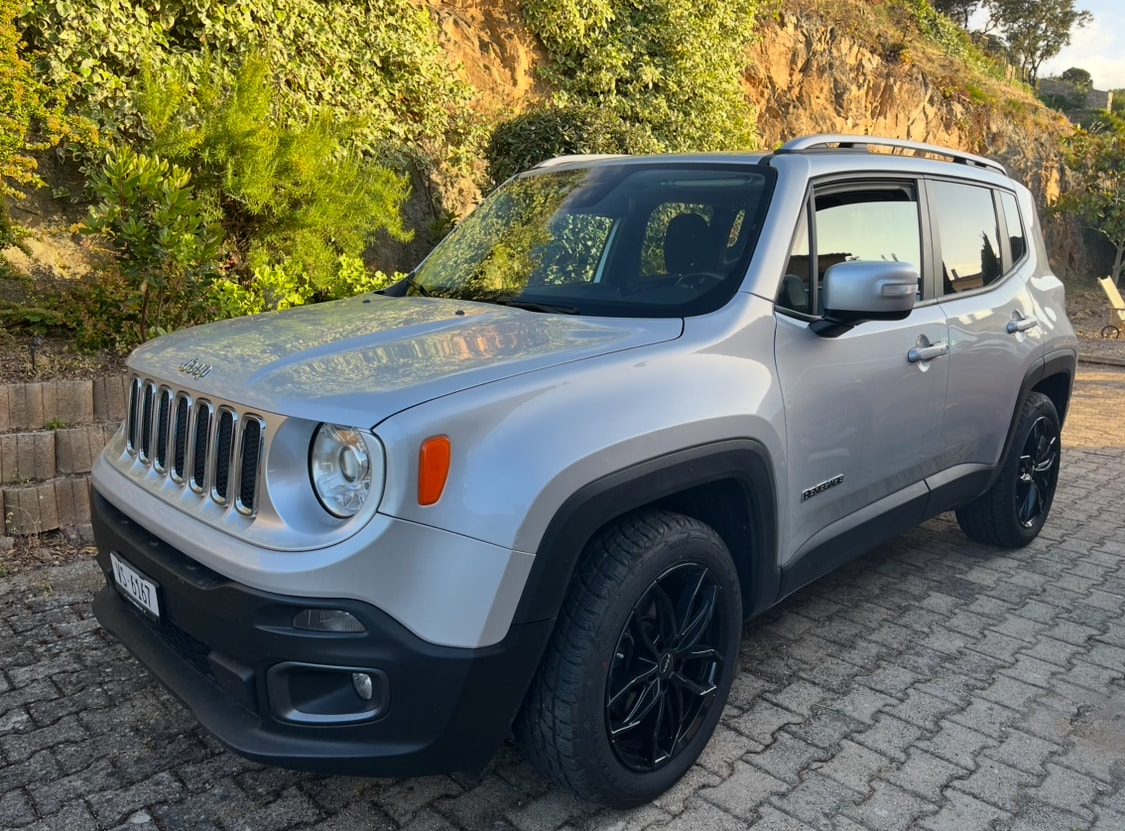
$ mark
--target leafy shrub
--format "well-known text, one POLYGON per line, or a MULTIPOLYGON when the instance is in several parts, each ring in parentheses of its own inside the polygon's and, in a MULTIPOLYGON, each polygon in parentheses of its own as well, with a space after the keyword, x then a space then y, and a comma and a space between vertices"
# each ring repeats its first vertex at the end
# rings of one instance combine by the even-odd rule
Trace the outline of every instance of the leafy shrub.
POLYGON ((198 194, 227 234, 228 277, 245 282, 271 273, 270 269, 303 276, 311 296, 328 293, 340 256, 359 258, 373 232, 382 229, 401 241, 411 237, 402 224, 401 209, 409 193, 406 179, 365 159, 352 146, 356 122, 340 122, 326 109, 305 122, 278 123, 272 116, 277 96, 265 58, 251 54, 228 83, 218 71, 211 80, 193 87, 176 71, 145 75, 139 110, 154 152, 192 171, 198 194))
POLYGON ((765 4, 762 0, 714 0, 701 4, 688 0, 643 1, 627 0, 521 0, 529 26, 545 45, 552 62, 545 72, 547 79, 560 89, 560 105, 582 104, 605 108, 624 123, 649 130, 660 150, 713 150, 754 148, 757 141, 753 114, 740 85, 747 59, 747 48, 754 36, 756 17, 765 4))
POLYGON ((79 125, 63 116, 61 97, 47 88, 36 76, 31 65, 20 56, 20 36, 14 21, 23 3, 19 0, 0 0, 0 247, 16 243, 18 235, 8 216, 5 199, 22 196, 22 188, 27 186, 40 187, 43 183, 37 172, 37 162, 33 154, 52 146, 62 137, 75 131, 79 125))
POLYGON ((453 78, 437 40, 437 28, 425 9, 407 0, 74 0, 32 0, 20 21, 27 43, 42 55, 41 66, 49 83, 69 86, 69 101, 111 135, 136 134, 140 127, 134 96, 144 66, 182 70, 191 85, 202 83, 213 74, 215 60, 222 67, 236 67, 250 54, 265 55, 276 87, 285 91, 280 106, 282 116, 304 122, 327 106, 338 121, 353 118, 359 122, 356 139, 368 152, 391 140, 415 145, 449 138, 470 123, 469 88, 453 78))
POLYGON ((115 268, 109 269, 107 296, 90 297, 100 308, 108 298, 111 309, 106 321, 117 334, 118 343, 140 342, 156 332, 170 330, 198 320, 203 310, 201 298, 215 269, 221 237, 209 220, 205 208, 191 190, 191 173, 163 159, 142 154, 123 146, 108 154, 103 167, 89 182, 96 199, 79 230, 106 238, 116 255, 115 268))
POLYGON ((1003 78, 1002 68, 998 62, 984 53, 974 42, 968 32, 948 16, 936 10, 928 0, 893 0, 894 5, 903 10, 914 20, 921 34, 934 43, 946 54, 961 61, 982 73, 997 79, 1003 78))
POLYGON ((299 306, 317 300, 332 300, 381 289, 404 276, 400 274, 388 275, 381 272, 370 273, 359 258, 340 256, 334 278, 323 286, 318 294, 303 275, 286 271, 283 267, 267 266, 255 270, 253 279, 247 286, 226 278, 220 278, 212 285, 209 300, 219 317, 234 317, 299 306))
POLYGON ((511 176, 547 159, 564 154, 604 153, 650 153, 659 150, 659 144, 645 125, 627 123, 612 111, 592 105, 555 106, 547 105, 529 110, 497 126, 492 133, 486 153, 490 178, 496 186, 511 176))

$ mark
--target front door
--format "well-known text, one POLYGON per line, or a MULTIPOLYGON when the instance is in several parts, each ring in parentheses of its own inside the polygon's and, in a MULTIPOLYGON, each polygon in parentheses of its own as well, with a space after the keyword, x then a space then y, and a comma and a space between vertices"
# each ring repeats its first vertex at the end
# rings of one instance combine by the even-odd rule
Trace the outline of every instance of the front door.
POLYGON ((920 519, 928 493, 923 479, 932 472, 939 442, 948 375, 946 319, 940 305, 923 295, 922 281, 913 311, 905 320, 865 322, 835 338, 821 338, 808 327, 820 314, 819 289, 828 268, 839 262, 859 260, 895 260, 921 267, 923 252, 917 188, 913 181, 853 181, 816 187, 798 233, 778 297, 775 353, 787 427, 787 490, 781 497, 783 537, 790 544, 780 554, 782 566, 811 578, 863 548, 863 539, 846 544, 848 530, 861 534, 865 523, 886 515, 895 526, 910 527, 920 519), (820 546, 829 539, 844 540, 827 553, 820 546))

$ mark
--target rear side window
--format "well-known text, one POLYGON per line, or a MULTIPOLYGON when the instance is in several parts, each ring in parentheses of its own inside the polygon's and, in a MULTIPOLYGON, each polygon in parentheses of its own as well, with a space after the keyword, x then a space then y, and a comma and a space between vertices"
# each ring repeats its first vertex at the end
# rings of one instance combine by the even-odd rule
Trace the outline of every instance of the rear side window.
POLYGON ((989 188, 947 181, 930 182, 934 219, 941 257, 943 293, 947 295, 980 288, 997 280, 1003 273, 999 228, 993 196, 993 191, 989 188))
POLYGON ((1001 202, 1010 243, 1011 261, 1008 266, 1016 264, 1023 258, 1027 251, 1026 233, 1022 223, 1015 196, 1011 192, 1001 191, 1001 202))

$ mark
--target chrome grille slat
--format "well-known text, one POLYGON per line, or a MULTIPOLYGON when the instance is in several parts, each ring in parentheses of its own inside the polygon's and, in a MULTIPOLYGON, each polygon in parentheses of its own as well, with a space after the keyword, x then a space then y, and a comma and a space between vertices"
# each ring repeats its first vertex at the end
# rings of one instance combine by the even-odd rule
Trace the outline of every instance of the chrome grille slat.
POLYGON ((177 393, 173 433, 173 459, 170 473, 173 480, 180 485, 184 482, 186 469, 190 420, 192 403, 190 397, 183 393, 177 393))
POLYGON ((240 412, 235 406, 194 398, 186 391, 178 391, 154 381, 135 376, 131 380, 125 430, 126 451, 138 463, 221 506, 232 506, 240 515, 253 516, 258 508, 258 487, 266 431, 265 420, 259 416, 240 412))
POLYGON ((130 385, 128 409, 127 444, 127 449, 134 454, 138 445, 138 437, 137 432, 140 422, 139 417, 139 405, 141 390, 141 383, 139 378, 134 378, 130 385))

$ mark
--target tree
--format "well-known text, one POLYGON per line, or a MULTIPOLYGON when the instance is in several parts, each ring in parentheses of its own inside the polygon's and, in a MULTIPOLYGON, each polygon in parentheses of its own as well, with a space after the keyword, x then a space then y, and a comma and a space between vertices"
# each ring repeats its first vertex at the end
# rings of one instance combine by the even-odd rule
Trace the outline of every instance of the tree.
POLYGON ((933 0, 932 5, 935 10, 945 15, 967 30, 971 16, 981 5, 982 0, 933 0))
POLYGON ((1079 128, 1066 140, 1065 157, 1067 165, 1076 175, 1077 185, 1063 193, 1055 205, 1055 209, 1078 218, 1092 229, 1103 235, 1116 249, 1110 277, 1120 286, 1123 263, 1125 259, 1125 120, 1107 113, 1095 121, 1089 129, 1079 128))
POLYGON ((984 0, 992 24, 1000 31, 1024 80, 1034 85, 1043 62, 1056 55, 1070 42, 1073 30, 1089 24, 1094 18, 1088 11, 1075 9, 1075 0, 984 0))
POLYGON ((14 21, 23 6, 20 0, 0 0, 0 246, 12 244, 16 239, 7 211, 5 199, 23 197, 22 188, 27 186, 40 187, 43 183, 37 172, 37 162, 33 154, 53 146, 74 126, 62 116, 62 100, 46 88, 37 76, 33 68, 20 54, 22 43, 14 21))
POLYGON ((1078 89, 1088 92, 1093 89, 1093 80, 1091 75, 1087 70, 1076 67, 1070 67, 1059 75, 1060 80, 1064 81, 1073 85, 1078 89))

